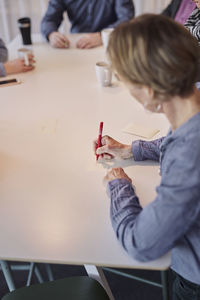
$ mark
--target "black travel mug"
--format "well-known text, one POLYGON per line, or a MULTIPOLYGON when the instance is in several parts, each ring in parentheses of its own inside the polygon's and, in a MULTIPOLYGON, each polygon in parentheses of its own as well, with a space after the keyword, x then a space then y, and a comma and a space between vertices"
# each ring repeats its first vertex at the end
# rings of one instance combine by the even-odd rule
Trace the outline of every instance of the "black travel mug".
POLYGON ((31 19, 29 17, 26 17, 18 19, 18 26, 22 36, 23 44, 26 45, 30 45, 32 44, 31 37, 31 19))

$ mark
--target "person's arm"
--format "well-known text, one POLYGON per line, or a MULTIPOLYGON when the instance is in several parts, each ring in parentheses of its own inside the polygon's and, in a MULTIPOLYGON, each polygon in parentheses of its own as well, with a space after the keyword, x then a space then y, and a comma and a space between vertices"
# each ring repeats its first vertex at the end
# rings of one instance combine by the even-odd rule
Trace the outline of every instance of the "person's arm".
POLYGON ((94 141, 94 146, 93 146, 95 154, 102 155, 106 159, 118 158, 123 159, 134 158, 135 161, 150 160, 159 161, 160 155, 160 146, 164 138, 164 137, 161 138, 156 140, 150 141, 145 141, 139 140, 135 141, 130 145, 123 144, 119 142, 108 136, 103 136, 102 139, 102 146, 98 148, 97 146, 98 142, 98 140, 94 141))
POLYGON ((8 51, 2 39, 0 39, 0 62, 3 63, 7 61, 8 59, 8 51))
POLYGON ((120 24, 120 23, 128 21, 133 18, 135 14, 135 10, 134 5, 132 0, 116 0, 115 3, 115 13, 117 17, 117 21, 109 25, 108 28, 113 28, 120 24))
MULTIPOLYGON (((115 27, 121 23, 129 20, 134 17, 134 6, 132 0, 116 0, 115 3, 115 11, 111 11, 111 13, 116 14, 117 18, 117 21, 107 26, 107 28, 111 28, 115 27)), ((100 32, 93 32, 95 33, 90 33, 82 37, 77 43, 77 48, 83 49, 87 49, 99 46, 102 44, 102 41, 100 32)))
POLYGON ((200 11, 197 7, 192 13, 190 17, 188 19, 184 25, 197 40, 200 44, 200 11))
MULTIPOLYGON (((200 207, 199 196, 200 192, 199 179, 199 166, 196 165, 197 159, 191 159, 188 155, 183 146, 178 152, 177 156, 169 162, 169 169, 164 172, 160 186, 157 189, 157 198, 143 209, 142 208, 130 182, 122 176, 122 179, 114 179, 108 183, 108 191, 111 201, 110 214, 113 227, 117 237, 122 245, 129 254, 136 259, 142 261, 147 261, 155 259, 163 255, 173 248, 178 240, 187 232, 198 217, 200 213, 200 207)), ((193 145, 194 149, 198 149, 198 141, 193 145)))
POLYGON ((29 66, 26 66, 23 58, 19 58, 9 61, 8 61, 3 64, 4 63, 0 63, 0 77, 9 75, 14 74, 31 71, 32 70, 35 68, 35 60, 33 55, 30 55, 29 58, 29 66))
POLYGON ((132 150, 133 156, 135 161, 139 161, 150 160, 159 161, 160 155, 160 146, 164 139, 164 137, 151 141, 147 141, 139 140, 133 142, 132 145, 132 150))
POLYGON ((48 6, 47 11, 45 15, 42 20, 41 25, 41 31, 45 38, 48 40, 50 33, 55 32, 57 31, 63 19, 63 14, 65 10, 64 1, 60 0, 50 0, 48 6))

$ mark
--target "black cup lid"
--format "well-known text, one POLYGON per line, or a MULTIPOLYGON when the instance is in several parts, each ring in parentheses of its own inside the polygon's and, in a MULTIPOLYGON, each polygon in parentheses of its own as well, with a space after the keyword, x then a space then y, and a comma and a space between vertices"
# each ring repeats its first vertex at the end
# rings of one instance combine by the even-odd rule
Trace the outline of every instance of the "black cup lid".
POLYGON ((31 19, 29 17, 26 17, 18 19, 18 23, 21 24, 30 24, 31 23, 31 19))

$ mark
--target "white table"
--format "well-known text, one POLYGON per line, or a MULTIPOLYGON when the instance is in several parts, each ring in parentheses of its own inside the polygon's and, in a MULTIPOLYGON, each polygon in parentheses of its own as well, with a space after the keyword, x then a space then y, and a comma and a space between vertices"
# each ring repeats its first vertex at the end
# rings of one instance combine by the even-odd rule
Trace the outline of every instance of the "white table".
MULTIPOLYGON (((122 129, 128 124, 133 122, 147 126, 159 128, 161 133, 154 138, 166 134, 169 124, 162 115, 146 113, 143 109, 130 95, 121 83, 114 82, 112 87, 100 88, 96 80, 94 65, 98 61, 104 59, 104 52, 102 48, 87 50, 79 50, 74 48, 61 50, 52 48, 36 36, 33 48, 37 62, 36 69, 32 72, 15 76, 23 80, 23 84, 10 87, 0 88, 0 222, 0 259, 5 260, 42 262, 69 264, 78 264, 127 268, 137 268, 159 270, 166 270, 170 264, 170 253, 152 262, 142 263, 129 257, 118 242, 111 226, 109 215, 109 200, 101 180, 107 171, 102 168, 95 168, 95 159, 92 148, 92 142, 98 135, 99 122, 104 120, 104 134, 108 134, 125 143, 129 143, 138 137, 123 133, 122 129)), ((155 193, 155 188, 159 183, 158 165, 151 162, 134 163, 132 160, 115 164, 124 167, 128 175, 132 177, 143 206, 154 199, 155 193)), ((9 49, 12 59, 17 55, 16 50, 20 45, 20 40, 18 36, 10 45, 9 49)), ((72 41, 78 37, 73 35, 72 41)))

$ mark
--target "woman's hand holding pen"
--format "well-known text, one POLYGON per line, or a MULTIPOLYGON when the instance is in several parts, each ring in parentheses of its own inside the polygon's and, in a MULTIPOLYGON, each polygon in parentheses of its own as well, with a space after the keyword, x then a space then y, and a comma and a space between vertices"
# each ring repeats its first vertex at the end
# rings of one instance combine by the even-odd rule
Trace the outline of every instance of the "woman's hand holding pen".
MULTIPOLYGON (((94 141, 94 150, 95 154, 101 155, 104 159, 115 159, 113 158, 127 159, 133 157, 132 150, 130 145, 123 144, 119 142, 108 136, 103 136, 101 139, 101 147, 98 147, 98 139, 94 141)), ((112 168, 107 174, 104 178, 104 181, 107 182, 111 181, 115 179, 125 179, 132 183, 132 182, 131 178, 129 178, 122 168, 118 167, 119 168, 112 168)))
POLYGON ((98 140, 95 140, 94 143, 94 150, 95 154, 101 155, 104 159, 108 159, 109 160, 114 158, 127 159, 133 157, 132 151, 131 149, 131 145, 129 145, 123 144, 119 142, 108 136, 103 136, 101 140, 101 142, 102 146, 98 148, 98 140))

